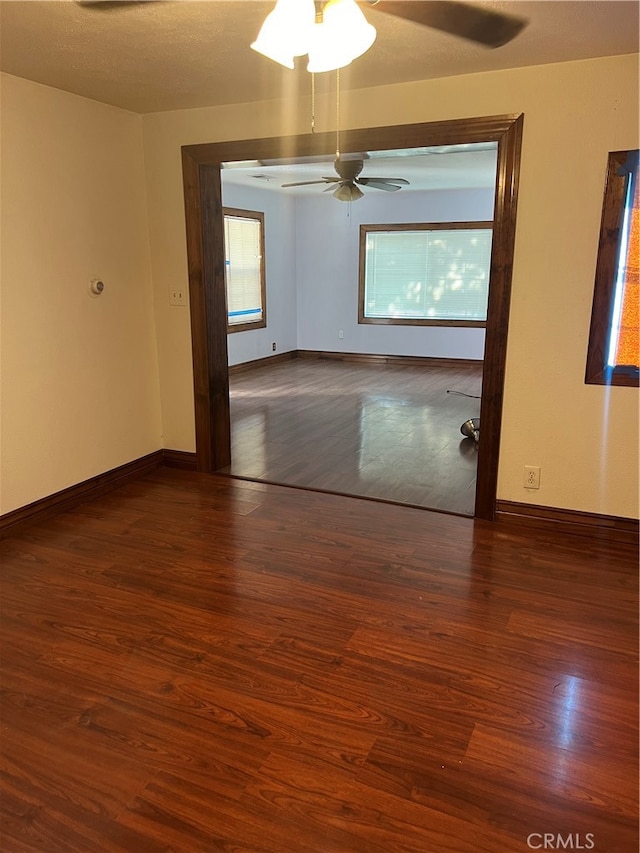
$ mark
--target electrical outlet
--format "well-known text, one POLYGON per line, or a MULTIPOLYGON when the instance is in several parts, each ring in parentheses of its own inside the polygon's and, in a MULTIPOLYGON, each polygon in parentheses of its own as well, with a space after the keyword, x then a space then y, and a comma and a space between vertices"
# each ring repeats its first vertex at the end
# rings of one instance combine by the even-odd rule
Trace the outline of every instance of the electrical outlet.
POLYGON ((340 340, 344 339, 344 334, 343 330, 339 330, 338 333, 338 337, 340 340))
POLYGON ((523 481, 524 488, 531 489, 540 489, 540 466, 524 466, 524 483, 523 481))
POLYGON ((169 304, 173 306, 186 306, 186 291, 183 287, 177 286, 171 286, 170 289, 169 304))
POLYGON ((272 345, 272 351, 275 352, 276 352, 277 348, 276 342, 273 342, 272 345))

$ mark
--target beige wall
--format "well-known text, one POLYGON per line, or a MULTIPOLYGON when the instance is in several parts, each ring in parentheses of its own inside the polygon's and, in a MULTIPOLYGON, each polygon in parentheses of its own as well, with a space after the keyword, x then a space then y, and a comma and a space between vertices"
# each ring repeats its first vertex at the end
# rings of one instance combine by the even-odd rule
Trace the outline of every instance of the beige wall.
MULTIPOLYGON (((628 517, 638 516, 638 389, 585 386, 583 381, 605 168, 608 151, 638 147, 638 56, 634 55, 488 73, 370 89, 343 96, 344 126, 363 127, 524 112, 525 124, 498 491, 498 498, 628 517), (523 465, 541 465, 541 490, 532 492, 523 488, 523 465)), ((186 254, 180 154, 181 144, 309 132, 309 102, 284 101, 152 114, 143 118, 165 447, 194 450, 192 379, 188 311, 168 306, 168 287, 186 282, 186 254)), ((334 129, 331 104, 319 105, 318 129, 334 129)))
MULTIPOLYGON (((7 512, 162 447, 156 346, 153 311, 140 116, 3 74, 2 79, 2 233, 2 405, 1 508, 7 512), (98 299, 88 295, 89 280, 96 275, 104 279, 106 290, 98 299)), ((189 363, 183 366, 188 383, 189 363)))
MULTIPOLYGON (((188 143, 308 132, 309 110, 306 100, 242 105, 139 116, 29 82, 2 75, 2 405, 1 512, 9 511, 159 448, 194 449, 192 376, 188 309, 168 306, 169 286, 187 283, 180 146, 188 143), (108 285, 99 299, 88 296, 88 282, 97 275, 108 285), (140 126, 145 140, 146 189, 140 126)), ((638 56, 560 64, 384 87, 343 95, 344 126, 358 127, 524 112, 525 126, 498 492, 498 498, 629 517, 638 516, 638 389, 585 386, 583 380, 605 165, 608 150, 638 147, 638 56), (521 484, 524 464, 542 466, 540 491, 528 493, 521 484)), ((321 100, 317 127, 333 130, 333 105, 321 100)))

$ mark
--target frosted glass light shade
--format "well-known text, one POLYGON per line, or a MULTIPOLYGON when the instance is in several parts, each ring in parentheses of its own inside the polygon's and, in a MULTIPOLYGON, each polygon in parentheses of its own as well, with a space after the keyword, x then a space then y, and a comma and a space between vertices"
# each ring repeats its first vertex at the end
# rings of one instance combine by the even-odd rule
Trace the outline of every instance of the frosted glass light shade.
POLYGON ((277 0, 276 6, 265 20, 256 40, 251 44, 251 48, 280 64, 291 69, 294 69, 294 57, 308 53, 315 25, 315 8, 313 0, 277 0))
POLYGON ((343 67, 368 50, 376 39, 376 30, 368 22, 354 0, 329 0, 323 10, 323 22, 315 25, 313 29, 313 36, 309 50, 309 59, 307 70, 313 73, 320 73, 343 67))
POLYGON ((333 194, 336 199, 347 202, 351 201, 355 201, 362 197, 364 194, 356 184, 343 184, 337 188, 333 194))

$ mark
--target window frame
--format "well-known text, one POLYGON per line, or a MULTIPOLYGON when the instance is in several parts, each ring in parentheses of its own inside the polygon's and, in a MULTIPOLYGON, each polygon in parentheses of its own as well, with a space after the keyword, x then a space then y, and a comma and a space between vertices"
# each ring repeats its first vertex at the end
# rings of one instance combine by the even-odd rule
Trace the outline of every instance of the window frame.
POLYGON ((264 212, 227 207, 223 207, 223 236, 224 231, 225 217, 255 220, 261 224, 259 229, 260 237, 260 286, 262 317, 258 320, 233 324, 229 324, 226 267, 226 246, 225 250, 225 299, 227 307, 227 334, 263 328, 267 326, 265 251, 265 216, 264 212))
POLYGON ((638 174, 637 149, 609 152, 600 228, 591 318, 588 342, 585 376, 585 384, 639 387, 639 376, 607 366, 607 352, 609 344, 618 260, 622 235, 622 221, 628 187, 627 176, 618 172, 627 164, 629 157, 636 153, 636 180, 640 179, 638 174))
MULTIPOLYGON (((486 328, 487 320, 478 321, 474 320, 403 318, 365 317, 365 274, 367 234, 371 232, 390 231, 397 231, 478 230, 483 229, 492 231, 492 255, 493 253, 493 242, 494 220, 487 221, 473 221, 413 223, 373 224, 360 224, 358 284, 358 324, 385 325, 461 327, 480 328, 486 328)), ((491 262, 488 270, 491 275, 491 262)))

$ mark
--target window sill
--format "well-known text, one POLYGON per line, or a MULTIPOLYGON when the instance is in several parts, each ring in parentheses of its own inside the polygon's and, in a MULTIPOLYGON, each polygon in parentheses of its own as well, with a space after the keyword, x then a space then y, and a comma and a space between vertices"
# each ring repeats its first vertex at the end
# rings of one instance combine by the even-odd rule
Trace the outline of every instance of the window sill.
POLYGON ((585 384, 611 386, 640 387, 640 372, 638 368, 634 366, 619 366, 609 370, 603 370, 591 375, 585 376, 585 384))
POLYGON ((440 319, 436 320, 422 319, 392 318, 373 318, 360 316, 358 320, 358 324, 413 326, 432 326, 453 327, 486 328, 486 321, 462 320, 444 320, 440 319))

